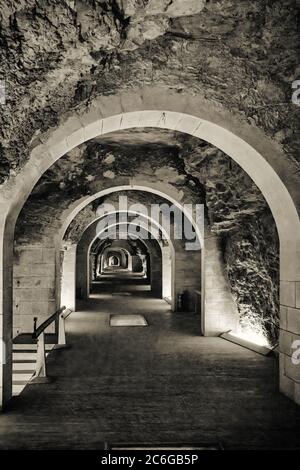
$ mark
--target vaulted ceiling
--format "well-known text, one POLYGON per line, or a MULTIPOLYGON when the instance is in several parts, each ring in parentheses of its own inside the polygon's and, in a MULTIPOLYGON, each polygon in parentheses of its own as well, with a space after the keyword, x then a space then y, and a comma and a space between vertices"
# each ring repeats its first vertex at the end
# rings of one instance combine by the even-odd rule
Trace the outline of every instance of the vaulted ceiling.
POLYGON ((299 109, 291 103, 291 84, 299 75, 300 52, 299 29, 299 2, 292 0, 238 0, 112 0, 0 0, 0 80, 6 80, 6 105, 1 107, 0 122, 0 183, 15 174, 28 156, 31 142, 50 127, 56 124, 66 115, 79 106, 86 106, 91 98, 100 94, 109 94, 153 84, 171 88, 179 93, 190 92, 198 93, 232 111, 251 124, 256 125, 285 147, 287 161, 295 170, 299 171, 299 109))

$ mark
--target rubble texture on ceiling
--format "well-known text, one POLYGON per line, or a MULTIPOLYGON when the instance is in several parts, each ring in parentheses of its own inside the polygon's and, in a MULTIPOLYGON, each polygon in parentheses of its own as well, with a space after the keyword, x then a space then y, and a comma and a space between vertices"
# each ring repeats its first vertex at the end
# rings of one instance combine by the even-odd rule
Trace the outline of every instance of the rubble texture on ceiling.
MULTIPOLYGON (((74 149, 56 162, 43 176, 35 187, 31 195, 22 209, 17 223, 15 236, 18 243, 25 243, 52 240, 64 220, 64 212, 74 202, 82 197, 94 194, 113 184, 128 184, 128 178, 138 175, 145 181, 164 184, 168 183, 175 187, 181 194, 182 202, 194 203, 204 202, 204 188, 200 183, 185 171, 184 162, 178 158, 179 147, 174 145, 171 138, 169 145, 165 146, 158 142, 154 144, 144 142, 141 146, 133 142, 122 145, 118 142, 100 143, 100 140, 90 141, 74 149)), ((158 198, 151 197, 150 193, 145 193, 140 202, 153 203, 158 198)), ((151 133, 148 133, 150 139, 151 133)))
MULTIPOLYGON (((99 217, 99 209, 105 204, 112 205, 114 210, 118 212, 119 206, 119 197, 127 197, 127 206, 129 210, 132 205, 143 204, 147 209, 147 214, 151 215, 151 204, 170 204, 167 200, 154 194, 137 190, 129 191, 118 191, 95 200, 79 212, 70 224, 64 235, 64 242, 72 244, 78 244, 87 227, 99 217)), ((137 215, 128 214, 128 220, 131 221, 135 218, 145 223, 145 218, 138 219, 137 215)), ((164 240, 161 230, 158 234, 159 239, 164 245, 168 244, 167 240, 164 240)), ((114 219, 107 221, 113 223, 114 219)), ((171 226, 173 226, 172 220, 170 222, 171 226)), ((115 220, 119 220, 117 216, 115 220)))
POLYGON ((299 3, 294 0, 188 0, 9 0, 0 0, 0 78, 6 82, 6 104, 1 106, 0 125, 0 184, 16 173, 28 157, 30 146, 35 138, 77 107, 87 105, 94 96, 155 84, 175 89, 180 93, 201 93, 207 98, 237 113, 251 124, 255 124, 285 147, 287 164, 299 172, 299 108, 291 103, 292 83, 300 75, 299 3))

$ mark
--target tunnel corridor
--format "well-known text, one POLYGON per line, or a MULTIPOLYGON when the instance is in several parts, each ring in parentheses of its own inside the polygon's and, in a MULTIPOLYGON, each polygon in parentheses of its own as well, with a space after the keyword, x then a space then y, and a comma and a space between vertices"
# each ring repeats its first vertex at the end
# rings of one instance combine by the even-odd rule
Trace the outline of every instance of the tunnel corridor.
POLYGON ((94 450, 110 450, 117 445, 196 446, 212 449, 300 449, 300 159, 299 0, 240 0, 0 0, 0 449, 94 450))
MULTIPOLYGON (((114 296, 110 290, 92 296, 78 311, 71 314, 67 321, 67 336, 72 348, 61 351, 52 351, 48 357, 48 372, 53 382, 43 385, 27 385, 19 397, 13 399, 9 408, 0 421, 0 449, 102 449, 104 443, 194 443, 219 443, 226 449, 238 449, 299 448, 300 417, 296 405, 278 392, 276 358, 262 356, 219 338, 200 338, 199 317, 193 313, 172 313, 168 304, 162 299, 153 298, 150 292, 131 289, 131 296, 114 296), (113 328, 109 326, 109 314, 125 314, 129 312, 144 315, 150 326, 113 328)), ((128 283, 118 285, 121 291, 128 291, 128 283)), ((52 334, 47 336, 50 343, 52 334)))

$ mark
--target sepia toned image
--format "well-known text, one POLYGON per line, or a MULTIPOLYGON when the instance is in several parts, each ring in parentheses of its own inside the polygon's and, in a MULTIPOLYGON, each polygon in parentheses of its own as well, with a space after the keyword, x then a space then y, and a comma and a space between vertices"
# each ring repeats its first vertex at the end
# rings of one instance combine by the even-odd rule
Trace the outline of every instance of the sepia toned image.
POLYGON ((206 451, 300 450, 300 0, 0 0, 0 451, 93 452, 101 465, 198 465, 206 451))

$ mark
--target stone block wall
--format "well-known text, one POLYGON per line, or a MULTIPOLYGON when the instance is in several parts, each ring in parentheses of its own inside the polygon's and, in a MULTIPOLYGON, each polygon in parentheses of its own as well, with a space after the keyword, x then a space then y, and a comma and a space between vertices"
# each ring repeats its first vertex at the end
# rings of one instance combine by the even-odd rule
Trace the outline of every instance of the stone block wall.
POLYGON ((298 363, 300 358, 300 282, 285 281, 281 281, 280 286, 280 296, 281 300, 280 315, 280 329, 279 340, 280 362, 280 390, 300 405, 300 364, 298 363))
POLYGON ((236 305, 232 296, 220 245, 220 238, 212 234, 208 234, 205 239, 204 272, 204 282, 205 286, 204 290, 205 308, 205 321, 204 323, 205 335, 214 336, 229 330, 235 330, 238 325, 239 316, 236 305))
POLYGON ((151 283, 151 291, 154 297, 162 298, 162 258, 156 255, 157 254, 150 253, 150 261, 151 283))
POLYGON ((70 246, 66 246, 64 251, 62 253, 63 257, 62 262, 61 291, 61 306, 65 306, 71 310, 75 310, 75 301, 76 295, 75 290, 76 282, 76 245, 72 245, 70 246))
POLYGON ((188 303, 188 311, 193 312, 195 311, 195 290, 201 290, 201 251, 187 251, 183 250, 181 251, 176 251, 175 262, 175 305, 177 309, 178 294, 187 293, 188 303))
POLYGON ((14 260, 13 283, 14 292, 13 305, 13 333, 15 337, 18 333, 33 332, 33 318, 37 316, 41 322, 54 312, 56 308, 55 291, 55 276, 56 270, 55 249, 38 245, 14 247, 14 260))

